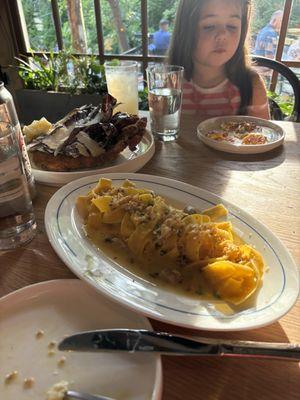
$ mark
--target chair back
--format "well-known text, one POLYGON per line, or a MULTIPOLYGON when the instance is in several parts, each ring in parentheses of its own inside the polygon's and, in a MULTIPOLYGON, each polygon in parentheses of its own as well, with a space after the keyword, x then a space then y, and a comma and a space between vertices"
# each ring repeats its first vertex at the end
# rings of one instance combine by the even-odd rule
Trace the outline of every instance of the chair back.
MULTIPOLYGON (((276 60, 271 59, 264 57, 256 56, 252 56, 252 59, 254 66, 265 67, 275 71, 282 75, 290 84, 293 90, 294 96, 294 105, 292 115, 294 121, 300 122, 300 82, 298 78, 294 72, 288 67, 284 64, 276 60)), ((278 110, 278 106, 274 100, 270 100, 271 112, 273 107, 275 111, 274 115, 276 119, 283 119, 284 114, 278 110)))

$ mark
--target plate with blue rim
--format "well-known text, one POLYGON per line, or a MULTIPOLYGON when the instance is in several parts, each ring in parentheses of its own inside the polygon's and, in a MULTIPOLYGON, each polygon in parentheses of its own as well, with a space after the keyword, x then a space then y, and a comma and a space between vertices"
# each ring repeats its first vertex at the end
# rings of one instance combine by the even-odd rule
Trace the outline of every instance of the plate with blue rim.
POLYGON ((188 205, 201 210, 222 203, 228 210, 228 218, 233 224, 235 231, 243 241, 250 244, 262 253, 267 268, 265 272, 262 286, 252 301, 247 301, 239 308, 229 306, 219 299, 210 300, 171 290, 135 274, 104 254, 86 237, 83 227, 83 221, 76 210, 75 203, 77 197, 85 194, 98 183, 100 176, 85 177, 72 182, 61 188, 50 199, 46 208, 45 217, 46 230, 50 243, 63 262, 81 279, 85 280, 98 291, 115 301, 146 316, 168 323, 194 329, 221 331, 243 330, 261 327, 273 323, 287 313, 297 300, 299 289, 299 275, 295 262, 284 245, 269 229, 244 210, 205 190, 176 180, 149 175, 129 173, 112 173, 100 175, 113 180, 113 184, 120 184, 126 179, 133 181, 138 187, 149 188, 156 193, 169 199, 175 204, 188 205))

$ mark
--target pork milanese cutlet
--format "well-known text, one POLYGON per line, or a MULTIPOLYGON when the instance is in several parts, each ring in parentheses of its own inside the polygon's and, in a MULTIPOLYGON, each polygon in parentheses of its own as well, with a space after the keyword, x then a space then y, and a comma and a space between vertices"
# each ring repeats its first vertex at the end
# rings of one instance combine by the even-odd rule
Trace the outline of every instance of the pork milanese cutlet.
MULTIPOLYGON (((30 156, 36 167, 46 170, 53 171, 68 171, 98 167, 117 158, 120 153, 127 147, 133 152, 141 140, 146 131, 147 118, 138 118, 138 116, 119 112, 113 115, 113 110, 117 102, 117 100, 108 94, 103 99, 102 104, 96 107, 91 105, 78 108, 73 110, 62 119, 56 123, 52 125, 48 131, 38 135, 31 140, 27 145, 30 156)), ((30 126, 23 131, 30 132, 30 126)))

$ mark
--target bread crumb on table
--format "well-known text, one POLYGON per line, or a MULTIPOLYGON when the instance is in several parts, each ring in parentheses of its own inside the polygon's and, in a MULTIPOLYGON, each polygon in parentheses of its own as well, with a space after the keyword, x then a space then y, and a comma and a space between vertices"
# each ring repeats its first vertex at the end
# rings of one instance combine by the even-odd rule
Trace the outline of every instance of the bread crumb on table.
POLYGON ((35 379, 32 377, 28 378, 25 378, 23 382, 23 386, 25 389, 29 389, 32 388, 35 382, 35 379))
POLYGON ((64 365, 66 361, 66 357, 64 356, 63 356, 58 360, 57 365, 60 367, 64 366, 64 365))
POLYGON ((47 392, 46 394, 47 394, 46 400, 63 400, 66 393, 69 387, 69 382, 65 381, 60 381, 52 386, 47 392))
POLYGON ((37 339, 39 339, 43 337, 45 333, 44 332, 43 330, 38 330, 35 335, 37 339))
POLYGON ((5 376, 5 384, 9 384, 10 383, 14 380, 15 380, 18 374, 18 372, 19 371, 15 370, 11 372, 5 376))

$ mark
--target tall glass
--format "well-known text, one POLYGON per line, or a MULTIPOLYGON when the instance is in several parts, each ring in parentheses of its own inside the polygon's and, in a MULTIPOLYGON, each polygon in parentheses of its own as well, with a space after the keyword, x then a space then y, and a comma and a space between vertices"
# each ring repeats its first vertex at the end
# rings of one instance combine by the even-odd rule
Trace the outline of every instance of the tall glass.
POLYGON ((119 111, 126 112, 132 114, 138 114, 138 63, 134 61, 123 61, 117 66, 114 61, 111 62, 105 62, 105 71, 108 90, 111 95, 117 99, 117 103, 122 103, 117 107, 115 108, 115 112, 119 111))
POLYGON ((180 66, 157 64, 148 68, 147 69, 148 93, 150 116, 151 131, 157 139, 164 141, 171 141, 176 139, 179 134, 180 119, 182 98, 182 85, 184 68, 180 66))
POLYGON ((23 161, 21 149, 19 145, 19 132, 12 127, 0 121, 0 250, 11 249, 28 242, 33 238, 36 232, 36 224, 23 161))

